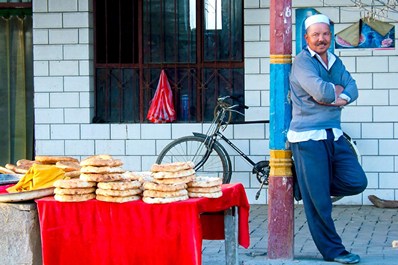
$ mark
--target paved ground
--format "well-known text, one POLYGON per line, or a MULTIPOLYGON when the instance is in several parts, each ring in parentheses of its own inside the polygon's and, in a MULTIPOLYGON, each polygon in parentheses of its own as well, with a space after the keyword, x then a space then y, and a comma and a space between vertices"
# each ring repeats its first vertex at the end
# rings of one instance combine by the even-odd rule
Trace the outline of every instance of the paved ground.
MULTIPOLYGON (((392 240, 398 240, 398 209, 384 209, 371 206, 347 206, 335 205, 333 213, 335 220, 336 228, 341 236, 344 244, 348 250, 361 256, 361 260, 360 264, 387 265, 398 265, 398 248, 392 248, 392 240)), ((323 261, 313 242, 308 229, 304 212, 302 205, 296 205, 295 210, 295 227, 294 260, 276 260, 268 259, 266 254, 267 248, 267 239, 268 235, 267 228, 267 205, 252 205, 250 212, 250 238, 251 242, 250 246, 247 250, 239 246, 239 264, 248 265, 325 265, 340 264, 338 263, 323 261)), ((214 241, 204 240, 202 260, 203 265, 220 265, 225 264, 224 240, 214 241)))

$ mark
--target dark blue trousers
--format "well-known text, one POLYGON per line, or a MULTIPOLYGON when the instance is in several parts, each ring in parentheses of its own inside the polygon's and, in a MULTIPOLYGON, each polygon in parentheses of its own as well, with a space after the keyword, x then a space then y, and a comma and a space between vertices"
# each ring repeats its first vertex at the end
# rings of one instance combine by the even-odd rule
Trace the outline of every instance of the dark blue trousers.
POLYGON ((292 143, 291 147, 294 159, 298 182, 310 231, 315 244, 325 260, 332 260, 337 256, 344 252, 345 248, 340 237, 337 233, 335 227, 332 217, 332 207, 331 196, 346 196, 358 194, 365 190, 367 183, 367 178, 361 166, 346 140, 340 137, 338 141, 334 141, 334 137, 331 130, 327 130, 327 140, 292 143))

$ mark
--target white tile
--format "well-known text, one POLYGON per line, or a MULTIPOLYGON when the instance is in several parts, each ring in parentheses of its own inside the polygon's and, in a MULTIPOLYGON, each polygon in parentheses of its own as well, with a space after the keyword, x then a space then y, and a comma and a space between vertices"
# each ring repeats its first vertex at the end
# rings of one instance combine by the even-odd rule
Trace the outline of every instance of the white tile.
POLYGON ((141 156, 124 156, 120 158, 124 163, 123 166, 124 169, 130 171, 137 172, 144 171, 142 170, 141 161, 141 156))
POLYGON ((90 26, 89 12, 75 12, 77 13, 72 12, 70 13, 64 13, 63 16, 63 27, 66 28, 85 28, 90 26))
POLYGON ((77 44, 78 42, 78 33, 79 33, 78 29, 50 29, 49 32, 49 43, 52 44, 77 44))
POLYGON ((61 77, 34 77, 34 86, 35 92, 58 92, 63 91, 63 78, 61 77))
POLYGON ((126 140, 126 155, 156 155, 156 141, 154 140, 126 140))
POLYGON ((34 61, 34 76, 48 76, 49 74, 49 62, 47 61, 34 61))
POLYGON ((33 47, 33 52, 34 60, 59 60, 63 59, 63 55, 62 53, 63 49, 62 45, 41 45, 35 44, 33 47))
POLYGON ((385 189, 398 189, 398 173, 380 173, 380 187, 378 188, 385 189))
POLYGON ((125 155, 125 141, 123 140, 96 140, 95 143, 95 152, 98 154, 121 155, 125 155))
POLYGON ((91 117, 92 117, 91 113, 92 109, 90 108, 68 108, 66 109, 65 110, 65 123, 77 123, 86 124, 91 122, 91 117))
POLYGON ((374 89, 395 89, 397 88, 398 80, 398 74, 396 73, 375 73, 373 79, 374 77, 374 89))
POLYGON ((35 124, 51 124, 64 123, 64 114, 63 109, 53 109, 46 108, 42 109, 35 109, 35 124))
POLYGON ((94 155, 95 153, 94 144, 94 140, 89 140, 85 139, 83 140, 66 140, 65 143, 65 155, 69 155, 69 156, 73 155, 86 156, 94 155))
POLYGON ((48 29, 33 29, 33 44, 49 44, 48 29))
POLYGON ((50 93, 50 108, 75 108, 79 107, 79 93, 50 93))
POLYGON ((342 112, 342 119, 341 117, 342 122, 371 122, 373 118, 373 113, 372 108, 370 105, 369 107, 355 106, 350 105, 346 107, 345 106, 342 112))
POLYGON ((392 138, 393 136, 393 124, 391 123, 366 123, 362 124, 362 138, 372 138, 376 139, 383 138, 392 138))
POLYGON ((141 138, 144 139, 170 139, 171 137, 171 124, 142 124, 141 127, 141 138))
POLYGON ((370 106, 379 105, 388 105, 389 103, 389 91, 387 90, 361 90, 360 92, 360 96, 357 100, 357 104, 360 105, 366 105, 370 106))
POLYGON ((81 139, 90 139, 101 140, 110 139, 110 125, 108 124, 82 124, 81 127, 81 139))
POLYGON ((398 122, 398 106, 376 106, 378 107, 374 107, 374 121, 377 122, 398 122))
POLYGON ((247 41, 260 41, 260 26, 258 25, 248 25, 244 27, 244 40, 247 41))
POLYGON ((171 139, 176 139, 185 136, 189 136, 193 135, 193 131, 194 132, 202 133, 202 128, 201 124, 181 123, 176 123, 171 125, 171 139))
POLYGON ((258 24, 259 25, 263 24, 267 24, 270 22, 268 21, 269 15, 269 10, 267 9, 246 9, 244 10, 244 14, 245 22, 244 20, 245 25, 254 25, 258 24))
POLYGON ((49 108, 50 106, 50 104, 49 93, 35 93, 34 100, 34 104, 35 108, 49 108))
POLYGON ((35 126, 35 139, 38 140, 49 140, 50 138, 50 125, 46 124, 41 125, 37 124, 35 126))
POLYGON ((64 144, 64 140, 36 140, 35 147, 36 149, 35 154, 38 155, 48 155, 61 156, 65 155, 64 144))
POLYGON ((48 6, 49 12, 64 12, 77 11, 77 4, 78 0, 67 0, 69 1, 61 0, 48 0, 48 6))
POLYGON ((32 11, 36 13, 41 12, 46 12, 48 11, 47 6, 48 1, 46 0, 36 0, 32 1, 32 11))
POLYGON ((250 154, 253 155, 268 155, 270 151, 269 146, 269 140, 262 139, 260 140, 250 140, 250 154))
POLYGON ((394 157, 392 156, 363 156, 362 159, 362 165, 366 173, 367 172, 393 172, 394 170, 394 157))
POLYGON ((374 56, 370 57, 357 57, 357 71, 360 72, 387 72, 388 70, 388 58, 387 56, 383 56, 377 57, 374 56))
POLYGON ((34 16, 33 23, 33 27, 34 29, 43 28, 62 28, 62 14, 60 13, 35 13, 34 16))
POLYGON ((64 60, 62 61, 50 61, 50 76, 63 76, 78 75, 79 73, 78 65, 78 61, 68 61, 64 60))
POLYGON ((269 56, 269 42, 245 42, 245 56, 246 58, 255 57, 265 57, 269 56))
POLYGON ((65 139, 63 140, 70 139, 79 139, 80 137, 80 126, 77 124, 70 125, 60 124, 54 124, 50 126, 51 130, 51 139, 55 139, 60 140, 65 139))
POLYGON ((86 60, 93 59, 92 51, 91 53, 90 50, 92 49, 92 45, 86 44, 79 44, 77 45, 64 45, 64 59, 69 60, 86 60))
POLYGON ((91 81, 91 77, 89 76, 66 76, 68 77, 64 77, 64 90, 67 91, 81 91, 85 92, 92 91, 93 87, 92 89, 93 84, 91 81))
POLYGON ((381 139, 379 140, 380 150, 379 155, 398 155, 398 139, 391 140, 385 139, 381 139))

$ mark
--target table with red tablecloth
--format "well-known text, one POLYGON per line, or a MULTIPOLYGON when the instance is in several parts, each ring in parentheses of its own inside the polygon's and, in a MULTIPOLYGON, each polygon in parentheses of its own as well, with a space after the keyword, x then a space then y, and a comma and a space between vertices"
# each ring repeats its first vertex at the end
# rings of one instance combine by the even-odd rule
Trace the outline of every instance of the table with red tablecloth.
POLYGON ((60 265, 89 264, 102 265, 116 264, 120 265, 129 264, 168 264, 172 265, 181 264, 201 264, 202 239, 221 239, 223 232, 223 219, 209 213, 222 212, 233 207, 238 208, 238 243, 246 249, 250 244, 248 219, 249 219, 249 206, 243 184, 222 184, 223 196, 215 199, 205 198, 193 198, 183 201, 165 204, 146 204, 142 200, 124 203, 114 203, 92 200, 81 202, 56 202, 52 196, 36 200, 41 230, 43 265, 60 265))

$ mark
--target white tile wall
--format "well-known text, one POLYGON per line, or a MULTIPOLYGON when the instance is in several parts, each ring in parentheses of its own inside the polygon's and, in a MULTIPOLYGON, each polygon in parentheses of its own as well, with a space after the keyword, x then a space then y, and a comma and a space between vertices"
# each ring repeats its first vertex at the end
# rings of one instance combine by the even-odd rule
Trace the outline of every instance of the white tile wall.
MULTIPOLYGON (((36 154, 68 155, 81 158, 97 153, 110 153, 124 161, 127 170, 146 171, 155 160, 162 148, 173 139, 186 135, 190 135, 192 131, 202 132, 207 130, 209 124, 92 124, 94 104, 93 35, 92 0, 34 0, 33 5, 33 19, 35 111, 36 154)), ((367 194, 375 194, 387 199, 397 199, 398 193, 397 173, 398 169, 397 141, 398 135, 398 51, 346 50, 336 52, 342 59, 355 78, 360 89, 358 101, 343 110, 343 128, 357 141, 362 163, 369 179, 369 187, 363 194, 342 200, 339 204, 369 204, 367 194)), ((269 120, 269 96, 270 82, 269 41, 270 37, 269 16, 269 0, 244 1, 245 31, 245 103, 251 107, 246 113, 246 120, 269 120)), ((257 124, 229 126, 224 133, 256 161, 269 157, 269 126, 257 124)), ((293 1, 293 15, 297 7, 312 7, 330 16, 335 23, 336 32, 348 26, 360 18, 360 13, 349 0, 328 1, 327 5, 318 0, 293 1)), ((233 171, 232 182, 242 182, 245 186, 250 203, 267 203, 267 191, 263 190, 259 201, 254 199, 259 184, 252 174, 249 166, 232 152, 233 171)), ((296 50, 293 42, 293 56, 296 50)))
POLYGON ((48 5, 50 13, 51 12, 60 12, 77 11, 77 0, 70 0, 66 1, 62 0, 48 0, 48 5))

